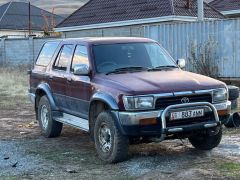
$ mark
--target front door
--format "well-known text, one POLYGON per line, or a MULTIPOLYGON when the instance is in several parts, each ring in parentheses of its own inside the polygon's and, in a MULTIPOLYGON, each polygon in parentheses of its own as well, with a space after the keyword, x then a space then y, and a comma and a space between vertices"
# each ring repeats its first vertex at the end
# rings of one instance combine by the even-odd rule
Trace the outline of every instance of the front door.
POLYGON ((80 64, 85 64, 89 66, 89 61, 87 47, 83 45, 77 45, 74 52, 71 65, 70 66, 70 73, 68 79, 67 94, 68 98, 67 101, 69 113, 85 119, 87 119, 88 115, 88 111, 91 95, 91 90, 92 92, 90 81, 90 77, 88 76, 78 76, 73 74, 73 69, 75 65, 80 64))
POLYGON ((73 45, 63 45, 53 65, 51 75, 49 78, 49 81, 50 87, 52 91, 54 100, 55 100, 56 104, 60 109, 61 110, 63 110, 67 108, 66 98, 67 82, 67 77, 66 79, 67 73, 67 68, 72 57, 73 49, 73 45))

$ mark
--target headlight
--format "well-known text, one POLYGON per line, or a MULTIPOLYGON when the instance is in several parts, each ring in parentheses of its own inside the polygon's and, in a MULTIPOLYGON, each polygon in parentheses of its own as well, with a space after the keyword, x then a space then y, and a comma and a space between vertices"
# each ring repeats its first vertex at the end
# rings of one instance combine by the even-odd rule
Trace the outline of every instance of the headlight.
POLYGON ((218 103, 223 102, 228 100, 228 93, 227 89, 223 88, 219 88, 221 89, 217 89, 213 90, 213 103, 218 103))
POLYGON ((126 110, 138 110, 153 109, 154 103, 154 98, 151 96, 138 96, 140 97, 136 96, 137 97, 131 96, 124 96, 123 99, 124 105, 126 110))

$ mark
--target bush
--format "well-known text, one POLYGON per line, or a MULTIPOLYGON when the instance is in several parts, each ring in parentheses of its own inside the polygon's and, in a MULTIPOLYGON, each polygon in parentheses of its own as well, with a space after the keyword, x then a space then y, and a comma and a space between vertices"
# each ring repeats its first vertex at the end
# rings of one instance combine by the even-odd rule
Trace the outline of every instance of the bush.
POLYGON ((211 39, 210 40, 204 43, 205 44, 196 45, 192 42, 190 46, 190 56, 188 59, 190 63, 193 67, 193 71, 194 71, 197 73, 208 76, 214 78, 218 78, 220 74, 219 73, 219 68, 217 62, 215 61, 217 58, 217 54, 216 52, 218 45, 216 42, 211 39))

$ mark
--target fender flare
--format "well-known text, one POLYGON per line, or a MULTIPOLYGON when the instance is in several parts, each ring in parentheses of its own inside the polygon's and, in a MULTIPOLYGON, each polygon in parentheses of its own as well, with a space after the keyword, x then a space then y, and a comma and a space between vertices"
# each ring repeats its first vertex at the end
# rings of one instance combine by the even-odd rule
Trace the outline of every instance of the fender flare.
POLYGON ((119 110, 119 109, 118 105, 115 99, 110 95, 106 93, 100 92, 96 92, 98 93, 95 93, 92 97, 90 101, 90 107, 91 105, 94 101, 101 101, 107 104, 111 109, 112 110, 119 110))
POLYGON ((35 93, 37 96, 37 93, 39 90, 44 91, 48 99, 52 109, 53 110, 55 111, 56 109, 56 111, 59 110, 57 106, 56 105, 55 101, 53 97, 52 92, 48 84, 46 83, 42 83, 38 85, 36 89, 36 93, 35 93))
MULTIPOLYGON (((114 118, 114 120, 117 126, 122 133, 124 133, 124 132, 120 124, 120 122, 118 116, 116 112, 120 111, 119 110, 118 104, 117 103, 115 99, 110 95, 106 93, 100 92, 98 92, 94 94, 91 99, 90 102, 89 111, 91 106, 94 101, 99 101, 103 102, 109 106, 111 110, 110 110, 114 118)), ((89 118, 90 116, 90 110, 89 112, 89 118)), ((91 131, 91 126, 90 129, 91 131)))

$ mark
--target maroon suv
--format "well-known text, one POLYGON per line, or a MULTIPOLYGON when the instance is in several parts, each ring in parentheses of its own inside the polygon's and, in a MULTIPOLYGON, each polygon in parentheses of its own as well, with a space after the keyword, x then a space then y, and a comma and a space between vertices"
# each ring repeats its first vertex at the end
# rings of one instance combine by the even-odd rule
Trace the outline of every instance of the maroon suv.
POLYGON ((127 158, 129 144, 139 142, 162 141, 168 139, 178 139, 188 138, 194 147, 201 150, 209 150, 216 147, 220 143, 222 135, 222 125, 229 117, 231 104, 228 100, 228 91, 225 84, 214 79, 182 70, 186 62, 180 58, 176 63, 164 48, 153 40, 141 38, 83 38, 81 39, 70 39, 50 41, 44 44, 38 57, 34 68, 30 73, 30 86, 29 95, 35 106, 36 116, 45 137, 56 137, 60 135, 64 123, 89 132, 94 142, 99 157, 106 162, 112 163, 122 161, 127 158))

